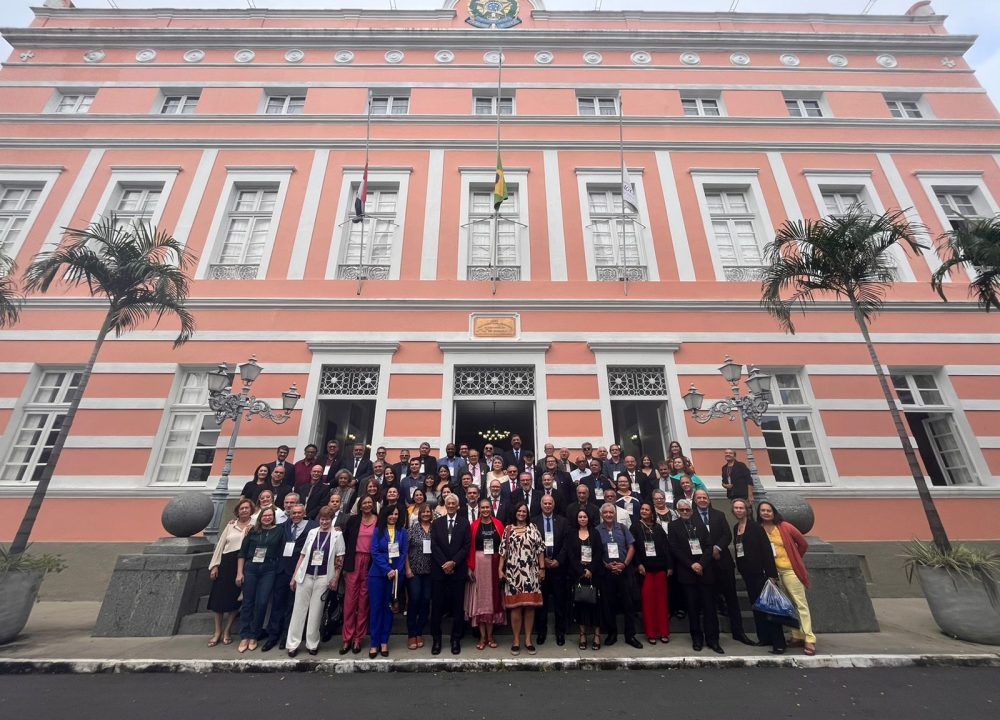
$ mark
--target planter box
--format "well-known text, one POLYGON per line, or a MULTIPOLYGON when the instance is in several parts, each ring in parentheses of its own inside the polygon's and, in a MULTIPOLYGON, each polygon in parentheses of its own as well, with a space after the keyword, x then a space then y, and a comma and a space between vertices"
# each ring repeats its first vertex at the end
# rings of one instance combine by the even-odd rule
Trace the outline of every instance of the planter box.
POLYGON ((33 570, 31 571, 12 571, 0 576, 0 644, 11 642, 20 634, 27 622, 45 574, 45 570, 33 570))
POLYGON ((916 570, 925 596, 935 621, 944 633, 959 639, 982 644, 1000 645, 1000 608, 992 605, 984 587, 980 581, 952 573, 942 568, 917 566, 916 570))

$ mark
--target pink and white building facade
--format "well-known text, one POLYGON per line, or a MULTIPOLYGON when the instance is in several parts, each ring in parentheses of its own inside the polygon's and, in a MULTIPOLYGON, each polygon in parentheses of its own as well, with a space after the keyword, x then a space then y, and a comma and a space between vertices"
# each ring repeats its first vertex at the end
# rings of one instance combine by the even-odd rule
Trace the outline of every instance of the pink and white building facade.
MULTIPOLYGON (((280 407, 280 393, 295 382, 303 397, 288 424, 252 421, 241 429, 231 487, 234 493, 281 442, 296 449, 331 437, 399 450, 428 440, 438 455, 452 438, 475 440, 489 426, 519 432, 533 447, 624 444, 626 452, 661 458, 668 440, 679 440, 711 487, 717 488, 723 448, 743 446, 736 423, 694 424, 680 399, 693 382, 712 400, 728 393, 717 369, 727 354, 775 376, 775 400, 761 430, 751 429, 765 486, 795 489, 811 499, 818 534, 831 541, 893 541, 928 535, 911 479, 858 329, 844 306, 826 302, 799 320, 793 337, 759 309, 761 250, 783 221, 843 212, 858 201, 875 211, 902 207, 934 237, 960 216, 989 216, 1000 210, 1000 116, 962 57, 975 38, 951 35, 925 3, 903 16, 552 11, 526 0, 516 10, 520 23, 502 30, 474 27, 466 1, 433 10, 134 10, 41 7, 31 27, 3 31, 15 49, 0 74, 0 246, 22 266, 60 241, 60 227, 85 225, 110 211, 164 227, 197 255, 190 305, 199 324, 194 340, 174 351, 171 322, 105 344, 36 529, 36 542, 148 542, 162 534, 158 513, 174 493, 216 487, 232 423, 219 428, 207 406, 206 371, 256 355, 264 369, 254 393, 280 407), (498 110, 509 197, 498 221, 491 214, 498 110), (366 102, 373 97, 366 222, 350 223, 365 160, 366 102), (626 163, 639 208, 622 215, 619 110, 626 163)), ((955 538, 994 539, 1000 500, 1000 366, 996 320, 965 300, 966 273, 952 276, 946 305, 928 287, 939 260, 930 252, 897 258, 899 281, 872 331, 949 530, 955 538)), ((20 323, 0 332, 0 539, 9 542, 104 312, 100 304, 76 290, 29 298, 20 323)))

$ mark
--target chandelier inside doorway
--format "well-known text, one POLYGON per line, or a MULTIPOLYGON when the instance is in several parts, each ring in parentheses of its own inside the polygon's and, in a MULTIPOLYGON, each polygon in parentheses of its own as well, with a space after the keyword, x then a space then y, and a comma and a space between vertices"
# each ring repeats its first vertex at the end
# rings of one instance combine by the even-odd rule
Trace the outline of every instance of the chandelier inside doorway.
POLYGON ((496 442, 507 439, 511 434, 511 430, 501 429, 497 427, 496 416, 496 400, 492 402, 493 414, 491 427, 478 432, 478 435, 488 442, 496 442))

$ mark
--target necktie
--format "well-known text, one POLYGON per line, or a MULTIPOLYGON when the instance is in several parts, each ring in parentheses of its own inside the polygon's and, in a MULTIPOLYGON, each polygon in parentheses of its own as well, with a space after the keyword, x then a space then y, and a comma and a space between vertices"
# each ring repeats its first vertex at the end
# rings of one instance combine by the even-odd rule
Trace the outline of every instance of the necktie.
POLYGON ((354 467, 354 471, 356 475, 360 463, 360 459, 355 459, 354 467))
POLYGON ((705 510, 701 514, 703 522, 707 528, 709 527, 709 523, 708 514, 705 510))
POLYGON ((516 461, 519 460, 519 454, 520 456, 519 450, 515 450, 514 452, 514 456, 516 461))
MULTIPOLYGON (((546 535, 552 534, 552 517, 546 517, 544 526, 546 535)), ((553 549, 546 546, 546 555, 551 557, 553 549)))
POLYGON ((454 526, 454 518, 449 517, 448 524, 448 542, 451 543, 452 534, 454 526))

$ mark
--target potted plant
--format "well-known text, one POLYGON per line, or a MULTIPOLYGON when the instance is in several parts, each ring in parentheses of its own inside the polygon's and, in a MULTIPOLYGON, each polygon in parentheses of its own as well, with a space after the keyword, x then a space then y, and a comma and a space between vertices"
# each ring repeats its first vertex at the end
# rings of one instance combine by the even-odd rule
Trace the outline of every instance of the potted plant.
POLYGON ((22 631, 28 619, 32 606, 36 601, 38 591, 46 572, 60 572, 67 566, 62 558, 56 555, 49 554, 35 555, 26 553, 12 554, 0 546, 0 645, 10 642, 22 631))
POLYGON ((957 545, 945 552, 932 543, 915 540, 904 546, 903 558, 908 580, 917 575, 935 622, 947 635, 963 640, 985 644, 1000 645, 1000 553, 957 545))

